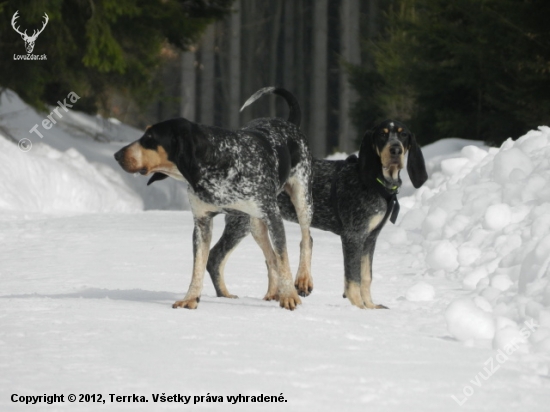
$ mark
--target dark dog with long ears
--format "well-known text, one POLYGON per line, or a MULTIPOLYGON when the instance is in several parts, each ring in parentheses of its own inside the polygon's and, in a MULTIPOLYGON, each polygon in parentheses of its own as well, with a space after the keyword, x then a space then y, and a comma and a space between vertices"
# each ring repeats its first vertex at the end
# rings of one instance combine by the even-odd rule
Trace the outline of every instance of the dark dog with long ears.
MULTIPOLYGON (((400 172, 404 165, 404 155, 408 153, 407 171, 415 188, 420 187, 428 179, 423 156, 414 136, 403 123, 389 120, 378 125, 364 135, 358 158, 352 155, 345 161, 333 161, 313 159, 313 200, 314 212, 311 226, 337 234, 341 237, 344 257, 345 288, 344 295, 354 305, 360 308, 385 308, 385 306, 374 304, 371 297, 372 263, 377 237, 389 218, 395 223, 399 207, 396 196, 401 183, 400 172)), ((207 266, 218 295, 229 297, 223 276, 223 270, 229 254, 249 232, 248 216, 227 216, 225 229, 221 238, 211 251, 207 266)), ((278 196, 278 205, 284 219, 297 222, 297 215, 288 195, 283 193, 278 196)), ((296 279, 295 286, 301 296, 308 296, 314 286, 311 277, 296 279)))
MULTIPOLYGON (((204 273, 209 254, 212 230, 212 220, 215 215, 222 213, 244 220, 264 254, 270 274, 268 291, 264 300, 279 300, 282 307, 292 310, 301 302, 293 283, 286 246, 286 238, 282 219, 277 202, 277 196, 284 190, 295 211, 294 215, 302 230, 301 255, 297 278, 310 279, 311 253, 312 244, 309 231, 312 214, 311 183, 311 158, 305 137, 298 128, 300 121, 300 109, 293 95, 283 89, 271 87, 259 91, 248 100, 244 107, 268 92, 282 96, 290 106, 289 119, 266 118, 253 120, 241 129, 234 131, 193 123, 182 118, 164 121, 148 128, 140 139, 116 152, 115 158, 124 170, 130 173, 153 174, 148 184, 169 177, 189 182, 188 193, 194 219, 193 245, 194 261, 192 280, 187 293, 183 299, 174 303, 173 307, 197 308, 202 289, 204 273)), ((222 285, 221 293, 225 296, 231 296, 222 285)))

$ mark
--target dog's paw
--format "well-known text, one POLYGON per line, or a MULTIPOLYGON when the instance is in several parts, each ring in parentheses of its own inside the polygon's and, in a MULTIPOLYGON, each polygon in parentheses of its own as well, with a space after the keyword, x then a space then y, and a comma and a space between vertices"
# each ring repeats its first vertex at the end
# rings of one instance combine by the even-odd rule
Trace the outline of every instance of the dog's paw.
POLYGON ((238 295, 228 294, 223 297, 233 299, 238 299, 238 296, 236 296, 238 295))
POLYGON ((372 309, 389 309, 389 308, 383 305, 379 304, 375 304, 371 303, 373 304, 365 304, 365 308, 372 309))
POLYGON ((179 308, 196 309, 201 298, 197 297, 196 298, 186 299, 178 301, 175 302, 172 306, 172 308, 179 308))
POLYGON ((263 300, 268 301, 273 301, 271 300, 278 301, 279 301, 279 296, 277 292, 269 292, 264 296, 263 300))
POLYGON ((228 292, 224 293, 217 296, 220 297, 232 299, 238 299, 238 296, 236 295, 234 295, 228 292))
POLYGON ((294 293, 292 293, 286 296, 282 297, 280 297, 279 302, 281 307, 292 311, 293 310, 300 304, 301 304, 301 300, 297 293, 294 290, 294 293))
POLYGON ((310 295, 313 289, 313 282, 311 276, 304 276, 297 278, 295 282, 295 287, 299 296, 306 297, 310 295))

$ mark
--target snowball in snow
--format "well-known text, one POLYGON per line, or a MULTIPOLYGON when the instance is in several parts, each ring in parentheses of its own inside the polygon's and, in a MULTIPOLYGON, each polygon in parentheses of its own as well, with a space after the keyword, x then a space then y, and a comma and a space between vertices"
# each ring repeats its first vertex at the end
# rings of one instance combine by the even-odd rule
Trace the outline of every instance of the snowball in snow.
POLYGON ((499 230, 505 227, 510 224, 512 215, 511 208, 506 204, 502 203, 489 206, 485 212, 484 221, 484 228, 491 230, 499 230))
POLYGON ((473 161, 479 162, 480 161, 487 156, 487 151, 484 150, 473 145, 470 145, 463 147, 461 151, 461 154, 467 158, 473 161))
POLYGON ((539 313, 539 322, 540 326, 547 327, 545 328, 550 328, 550 310, 541 310, 539 313))
POLYGON ((427 264, 434 270, 440 270, 451 271, 455 270, 458 266, 457 255, 458 257, 458 252, 455 246, 448 240, 443 240, 438 242, 432 250, 427 254, 426 259, 427 264))
POLYGON ((513 282, 508 275, 504 274, 498 274, 500 275, 495 275, 491 280, 491 286, 502 291, 505 291, 509 289, 513 284, 513 282))
POLYGON ((518 351, 523 353, 527 353, 528 351, 526 344, 527 342, 526 338, 518 328, 513 326, 507 326, 503 328, 496 331, 493 341, 493 348, 502 350, 509 354, 513 352, 518 351))
POLYGON ((447 213, 444 209, 440 208, 436 208, 435 210, 431 211, 427 217, 424 220, 422 227, 424 234, 427 235, 431 232, 438 230, 444 226, 447 218, 447 213))
POLYGON ((461 266, 470 266, 481 256, 481 252, 479 248, 471 245, 462 244, 458 249, 458 261, 461 266))
POLYGON ((550 338, 547 338, 537 343, 534 348, 536 352, 543 353, 550 353, 550 338))
POLYGON ((543 302, 546 306, 550 307, 550 283, 548 283, 543 293, 543 302))
POLYGON ((502 316, 498 316, 495 318, 496 330, 499 330, 508 327, 512 327, 517 328, 517 323, 509 318, 502 316))
POLYGON ((467 290, 475 290, 478 282, 482 279, 488 276, 487 268, 483 267, 480 267, 475 269, 465 276, 463 280, 463 288, 467 290))
POLYGON ((405 298, 409 301, 432 301, 435 295, 435 290, 433 286, 425 282, 419 282, 408 289, 406 293, 405 298))
POLYGON ((532 161, 524 152, 517 148, 513 147, 508 150, 501 150, 495 155, 493 171, 495 181, 501 184, 505 184, 514 170, 519 170, 523 172, 527 175, 531 173, 533 169, 532 161))
POLYGON ((445 315, 448 331, 457 339, 463 341, 474 339, 493 339, 495 332, 495 323, 492 315, 479 308, 471 299, 464 298, 453 301, 446 309, 445 315))
POLYGON ((493 311, 492 307, 488 300, 485 298, 481 296, 475 296, 473 299, 474 304, 479 308, 485 311, 485 312, 492 313, 493 311))
POLYGON ((443 173, 448 176, 452 176, 456 174, 462 170, 470 161, 466 158, 452 158, 450 159, 446 159, 441 162, 441 168, 443 173))

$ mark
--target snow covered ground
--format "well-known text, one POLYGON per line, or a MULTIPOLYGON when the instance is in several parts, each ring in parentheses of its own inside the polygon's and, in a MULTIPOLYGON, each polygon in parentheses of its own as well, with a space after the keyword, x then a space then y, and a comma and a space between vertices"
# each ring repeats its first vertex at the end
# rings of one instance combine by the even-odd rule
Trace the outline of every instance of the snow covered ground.
MULTIPOLYGON (((217 298, 208 277, 198 311, 173 310, 170 305, 186 292, 192 267, 192 217, 189 211, 141 211, 149 206, 175 205, 180 197, 164 197, 158 204, 144 188, 147 178, 121 175, 112 161, 112 153, 134 135, 102 142, 72 135, 60 127, 24 153, 5 137, 18 141, 43 115, 21 106, 26 115, 8 115, 1 105, 0 158, 5 166, 0 174, 0 411, 35 410, 181 410, 181 403, 160 402, 160 396, 190 396, 187 408, 194 410, 384 411, 476 411, 547 410, 550 399, 550 258, 550 128, 543 127, 497 149, 474 146, 461 139, 446 139, 424 148, 431 179, 416 192, 405 184, 400 199, 402 209, 397 224, 384 227, 374 258, 373 300, 391 310, 358 310, 343 298, 343 267, 340 240, 330 233, 314 230, 313 274, 315 290, 294 313, 261 299, 267 288, 266 267, 259 249, 250 237, 233 253, 225 269, 229 290, 241 298, 235 300, 217 298), (25 396, 63 395, 63 403, 24 405, 25 396), (282 403, 251 402, 260 395, 273 396, 282 403), (148 403, 130 403, 134 394, 148 403), (80 394, 89 395, 90 402, 79 402, 80 394), (232 404, 239 394, 250 397, 232 404), (70 393, 78 396, 75 403, 68 402, 70 393)), ((286 223, 292 268, 297 269, 300 233, 296 224, 286 223)), ((84 131, 94 129, 84 121, 101 121, 72 111, 84 131)), ((216 218, 214 240, 222 233, 223 217, 216 218)))

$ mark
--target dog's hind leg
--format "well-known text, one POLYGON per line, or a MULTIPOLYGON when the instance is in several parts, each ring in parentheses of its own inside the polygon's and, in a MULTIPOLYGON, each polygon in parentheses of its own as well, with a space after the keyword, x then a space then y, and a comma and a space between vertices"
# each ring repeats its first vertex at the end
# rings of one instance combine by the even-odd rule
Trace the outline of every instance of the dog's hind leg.
POLYGON ((209 253, 209 249, 212 235, 212 226, 213 220, 211 216, 194 217, 195 225, 193 235, 193 251, 194 259, 192 280, 187 293, 183 300, 177 301, 171 306, 174 308, 183 307, 181 308, 195 309, 198 307, 203 285, 204 274, 209 253))
POLYGON ((291 178, 284 188, 289 195, 296 211, 298 222, 300 226, 302 238, 300 244, 300 259, 295 281, 295 286, 300 296, 307 296, 312 292, 313 286, 313 282, 311 272, 311 264, 313 240, 310 233, 310 226, 313 212, 312 209, 312 198, 310 190, 301 182, 296 178, 291 178))
POLYGON ((248 235, 250 231, 250 217, 247 215, 225 215, 225 227, 222 235, 216 244, 211 250, 208 258, 207 267, 218 297, 237 298, 237 296, 229 293, 224 280, 224 267, 230 255, 244 237, 248 235))
POLYGON ((279 300, 278 291, 278 283, 277 260, 269 239, 268 229, 264 221, 257 218, 250 217, 250 230, 255 240, 263 252, 268 270, 268 290, 263 300, 271 301, 269 300, 279 300))
POLYGON ((294 310, 298 304, 302 304, 300 298, 293 284, 286 244, 286 239, 284 227, 282 219, 278 213, 270 212, 266 216, 268 231, 273 247, 277 263, 278 285, 278 294, 280 306, 290 310, 294 310))

